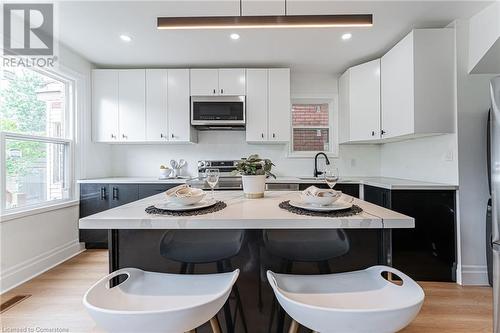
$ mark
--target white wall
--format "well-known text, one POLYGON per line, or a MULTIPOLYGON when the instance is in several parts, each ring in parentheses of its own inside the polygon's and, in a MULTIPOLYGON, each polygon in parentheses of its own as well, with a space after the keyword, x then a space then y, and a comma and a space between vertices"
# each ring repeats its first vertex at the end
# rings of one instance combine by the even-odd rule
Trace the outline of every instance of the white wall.
POLYGON ((485 223, 486 207, 489 196, 487 180, 486 149, 487 112, 491 104, 489 94, 489 83, 491 76, 483 75, 468 75, 468 21, 456 21, 457 61, 457 96, 458 118, 458 142, 459 182, 460 186, 459 195, 460 236, 461 240, 462 284, 487 284, 485 248, 485 223))
MULTIPOLYGON (((11 219, 4 219, 0 221, 0 294, 5 291, 37 275, 78 253, 83 249, 78 239, 78 219, 79 215, 78 202, 76 201, 69 205, 61 208, 32 215, 11 219)), ((90 82, 91 64, 60 44, 59 64, 61 73, 76 79, 77 110, 76 125, 75 179, 83 177, 101 177, 108 176, 111 169, 109 161, 110 146, 93 144, 90 139, 90 82)))
MULTIPOLYGON (((289 175, 308 176, 313 174, 313 162, 311 158, 287 158, 288 147, 284 145, 252 145, 245 143, 245 131, 199 131, 199 144, 189 145, 113 145, 111 157, 112 169, 110 173, 114 176, 157 176, 160 164, 169 164, 170 159, 185 159, 189 164, 183 174, 197 175, 197 161, 204 159, 238 159, 256 152, 263 157, 270 158, 276 165, 275 171, 277 175, 289 175)), ((377 176, 379 172, 379 146, 341 146, 339 154, 340 158, 336 160, 342 176, 377 176)), ((291 96, 337 97, 337 76, 321 73, 292 73, 291 80, 291 96)))
POLYGON ((82 249, 78 240, 78 204, 69 207, 20 218, 0 222, 0 294, 22 283, 79 253, 82 249))
POLYGON ((391 177, 450 184, 458 184, 457 140, 457 134, 450 134, 385 144, 380 147, 380 172, 382 177, 391 177))

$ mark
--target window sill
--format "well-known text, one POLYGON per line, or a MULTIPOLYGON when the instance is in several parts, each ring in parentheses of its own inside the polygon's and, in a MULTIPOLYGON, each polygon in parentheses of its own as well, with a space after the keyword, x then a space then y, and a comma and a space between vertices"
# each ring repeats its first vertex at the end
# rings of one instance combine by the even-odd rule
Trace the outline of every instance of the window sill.
POLYGON ((328 157, 329 158, 337 158, 339 157, 338 153, 334 152, 330 152, 318 151, 316 152, 306 152, 302 153, 296 152, 289 152, 287 156, 287 158, 307 159, 314 158, 315 155, 319 152, 324 152, 328 157))
POLYGON ((29 208, 17 210, 11 212, 3 213, 0 217, 0 222, 4 222, 29 216, 36 215, 51 211, 69 207, 75 206, 79 204, 79 200, 65 200, 59 202, 39 207, 29 208))

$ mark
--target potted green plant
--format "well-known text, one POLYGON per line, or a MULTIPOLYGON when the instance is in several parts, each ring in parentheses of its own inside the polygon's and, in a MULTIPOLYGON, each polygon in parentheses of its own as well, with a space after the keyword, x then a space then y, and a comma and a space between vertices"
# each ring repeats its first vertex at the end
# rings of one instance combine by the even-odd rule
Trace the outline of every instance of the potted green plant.
POLYGON ((245 197, 250 198, 261 198, 264 196, 265 188, 265 179, 269 176, 276 178, 271 172, 272 167, 275 166, 269 159, 261 159, 258 154, 253 154, 237 163, 235 173, 242 176, 243 189, 245 197))

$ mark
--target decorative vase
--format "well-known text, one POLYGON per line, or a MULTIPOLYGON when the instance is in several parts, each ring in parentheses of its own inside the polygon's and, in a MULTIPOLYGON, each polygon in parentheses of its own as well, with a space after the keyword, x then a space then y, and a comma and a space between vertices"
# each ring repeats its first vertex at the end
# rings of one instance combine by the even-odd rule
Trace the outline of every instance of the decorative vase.
POLYGON ((265 190, 265 183, 266 175, 242 175, 242 180, 244 195, 247 198, 253 199, 258 198, 263 198, 265 190))

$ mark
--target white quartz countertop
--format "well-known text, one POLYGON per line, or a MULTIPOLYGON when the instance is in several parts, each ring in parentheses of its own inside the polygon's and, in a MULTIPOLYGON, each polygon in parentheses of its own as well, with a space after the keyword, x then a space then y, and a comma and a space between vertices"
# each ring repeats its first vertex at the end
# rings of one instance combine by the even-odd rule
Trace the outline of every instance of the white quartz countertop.
POLYGON ((323 217, 298 215, 279 208, 279 203, 283 201, 298 198, 300 192, 294 191, 267 191, 262 199, 245 199, 242 191, 215 191, 216 199, 224 201, 227 205, 225 209, 209 214, 194 216, 159 216, 147 214, 145 208, 156 203, 164 201, 165 197, 163 193, 140 200, 80 219, 79 224, 79 229, 323 229, 333 229, 337 228, 352 229, 414 228, 414 219, 410 217, 349 196, 344 194, 340 200, 352 201, 364 210, 359 214, 347 217, 323 217))
MULTIPOLYGON (((340 179, 338 183, 347 184, 360 184, 367 185, 394 190, 440 190, 454 190, 458 189, 458 185, 450 184, 436 183, 385 177, 346 177, 340 179)), ((152 177, 110 177, 108 178, 99 178, 78 180, 78 183, 83 183, 122 184, 178 184, 185 183, 188 179, 160 179, 152 177)), ((321 179, 316 179, 310 176, 280 176, 275 179, 271 178, 267 179, 265 183, 296 183, 300 184, 321 183, 325 182, 321 179)))

